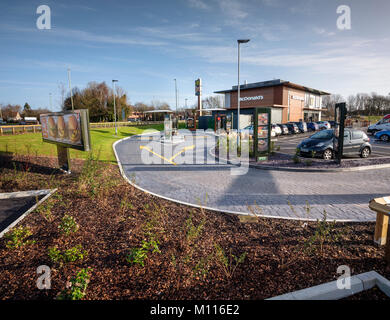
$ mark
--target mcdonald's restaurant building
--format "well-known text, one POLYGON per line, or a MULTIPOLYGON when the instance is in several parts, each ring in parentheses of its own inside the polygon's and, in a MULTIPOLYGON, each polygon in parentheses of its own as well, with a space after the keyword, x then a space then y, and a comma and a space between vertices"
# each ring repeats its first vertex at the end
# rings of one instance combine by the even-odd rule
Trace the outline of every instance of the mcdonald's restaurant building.
MULTIPOLYGON (((299 85, 291 82, 278 79, 269 81, 246 84, 240 86, 240 128, 251 124, 253 120, 253 116, 255 108, 260 107, 271 107, 271 122, 275 124, 300 121, 310 122, 315 121, 321 121, 321 116, 324 109, 322 109, 322 97, 330 94, 323 91, 299 85)), ((233 85, 232 89, 214 92, 225 95, 225 111, 213 112, 213 116, 223 113, 229 113, 233 115, 233 128, 237 128, 237 107, 238 87, 233 85)))

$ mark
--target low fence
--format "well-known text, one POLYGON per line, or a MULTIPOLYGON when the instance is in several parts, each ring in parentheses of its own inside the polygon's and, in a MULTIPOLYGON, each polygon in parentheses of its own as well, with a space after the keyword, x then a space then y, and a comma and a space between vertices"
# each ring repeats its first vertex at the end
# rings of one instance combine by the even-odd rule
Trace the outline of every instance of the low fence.
MULTIPOLYGON (((4 126, 0 126, 0 135, 11 135, 29 133, 41 132, 41 125, 6 125, 4 126)), ((138 121, 136 122, 117 122, 117 127, 138 126, 142 126, 158 124, 162 124, 165 122, 159 121, 154 122, 150 121, 145 122, 143 121, 138 121)), ((100 123, 90 123, 90 128, 113 128, 116 124, 113 122, 104 122, 100 123)))

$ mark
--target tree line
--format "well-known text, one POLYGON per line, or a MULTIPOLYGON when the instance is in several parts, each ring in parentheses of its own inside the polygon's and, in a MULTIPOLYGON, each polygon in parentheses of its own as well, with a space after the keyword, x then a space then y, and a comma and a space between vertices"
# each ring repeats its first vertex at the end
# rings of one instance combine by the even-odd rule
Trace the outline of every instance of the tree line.
POLYGON ((334 116, 334 107, 336 103, 346 102, 348 113, 350 115, 375 116, 380 116, 390 114, 390 94, 386 96, 375 93, 368 94, 364 93, 360 93, 348 96, 347 100, 342 96, 338 94, 328 96, 324 96, 322 100, 323 107, 327 109, 326 113, 330 116, 334 116))

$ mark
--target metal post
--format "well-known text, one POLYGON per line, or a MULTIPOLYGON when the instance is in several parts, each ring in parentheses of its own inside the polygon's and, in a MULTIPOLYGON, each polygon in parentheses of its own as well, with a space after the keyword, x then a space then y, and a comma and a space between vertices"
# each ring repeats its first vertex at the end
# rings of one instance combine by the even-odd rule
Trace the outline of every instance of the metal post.
POLYGON ((117 135, 117 130, 116 113, 116 104, 115 99, 116 101, 115 90, 115 82, 118 82, 118 80, 112 80, 113 85, 113 89, 114 103, 114 119, 115 133, 116 137, 117 135))
POLYGON ((178 103, 177 92, 177 81, 178 80, 174 79, 175 83, 175 96, 176 110, 176 114, 177 112, 178 103))
POLYGON ((237 115, 237 119, 238 123, 237 125, 238 139, 238 143, 239 145, 240 133, 240 44, 242 43, 246 43, 250 41, 251 40, 247 39, 245 40, 237 40, 238 46, 238 94, 237 98, 238 102, 237 115))
POLYGON ((74 111, 73 97, 71 83, 70 68, 68 68, 68 77, 69 85, 71 100, 72 111, 74 111))

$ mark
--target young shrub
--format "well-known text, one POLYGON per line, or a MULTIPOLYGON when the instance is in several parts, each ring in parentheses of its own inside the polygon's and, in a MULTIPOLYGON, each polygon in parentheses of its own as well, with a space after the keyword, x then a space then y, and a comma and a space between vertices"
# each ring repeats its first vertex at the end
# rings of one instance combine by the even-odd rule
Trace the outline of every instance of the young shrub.
POLYGON ((159 244, 158 240, 151 239, 150 241, 143 240, 142 243, 141 247, 137 248, 132 248, 126 258, 126 261, 130 263, 132 265, 136 264, 140 266, 144 267, 145 262, 144 262, 147 258, 149 252, 154 253, 161 253, 158 246, 159 244))
POLYGON ((26 239, 32 235, 32 234, 31 230, 29 228, 25 227, 21 227, 14 229, 5 235, 5 238, 9 240, 8 241, 5 246, 9 249, 16 249, 26 245, 33 244, 36 242, 33 240, 28 240, 26 239))
POLYGON ((67 286, 57 297, 58 300, 80 300, 84 298, 86 294, 86 290, 88 285, 90 281, 90 272, 93 270, 89 268, 84 268, 79 271, 67 284, 67 286))
POLYGON ((51 261, 55 263, 60 265, 61 268, 64 264, 73 262, 78 261, 82 261, 87 255, 87 251, 83 250, 82 246, 81 245, 77 245, 77 246, 71 248, 64 251, 60 251, 57 247, 58 246, 48 248, 48 254, 51 261))
POLYGON ((328 222, 327 217, 327 213, 324 209, 322 221, 317 219, 317 224, 314 233, 305 243, 305 247, 306 251, 311 252, 309 253, 315 252, 319 253, 322 257, 324 254, 324 247, 326 242, 334 242, 339 239, 340 235, 336 230, 336 221, 328 222))
POLYGON ((243 253, 238 257, 233 254, 231 249, 229 250, 229 254, 227 255, 223 249, 219 244, 215 244, 215 252, 216 262, 222 269, 228 279, 232 278, 238 266, 238 265, 243 263, 246 257, 247 253, 243 253))
POLYGON ((79 225, 78 225, 73 217, 69 215, 65 215, 62 219, 62 220, 58 228, 62 234, 68 235, 75 232, 79 229, 79 225))

